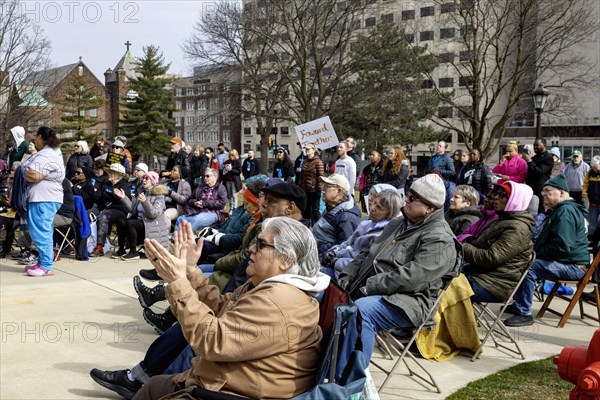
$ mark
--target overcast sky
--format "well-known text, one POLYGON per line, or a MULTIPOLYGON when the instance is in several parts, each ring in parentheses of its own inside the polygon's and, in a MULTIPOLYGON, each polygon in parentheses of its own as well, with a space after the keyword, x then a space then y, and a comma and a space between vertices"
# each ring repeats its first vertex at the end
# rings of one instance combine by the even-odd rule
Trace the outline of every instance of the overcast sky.
POLYGON ((102 0, 90 1, 67 0, 43 1, 24 1, 22 11, 41 26, 52 43, 52 62, 57 66, 76 63, 81 55, 85 63, 103 83, 106 68, 113 68, 127 50, 124 44, 127 40, 132 44, 130 50, 133 56, 138 57, 142 55, 142 47, 153 44, 159 46, 164 55, 166 62, 172 62, 169 72, 185 75, 191 75, 191 64, 183 56, 180 45, 190 35, 194 24, 200 14, 210 8, 214 2, 204 1, 185 1, 143 0, 132 1, 102 0))

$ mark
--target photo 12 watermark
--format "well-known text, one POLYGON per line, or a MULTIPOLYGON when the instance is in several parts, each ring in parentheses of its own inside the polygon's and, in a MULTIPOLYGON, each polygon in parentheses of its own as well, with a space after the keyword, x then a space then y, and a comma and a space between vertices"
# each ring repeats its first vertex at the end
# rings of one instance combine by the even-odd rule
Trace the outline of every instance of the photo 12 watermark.
POLYGON ((102 340, 117 343, 123 343, 130 344, 139 342, 138 335, 139 329, 139 325, 135 323, 116 323, 106 326, 91 322, 16 322, 5 321, 1 322, 0 341, 3 344, 14 342, 23 343, 54 343, 63 342, 73 343, 77 342, 96 343, 102 340))
POLYGON ((124 1, 41 1, 25 1, 21 3, 21 13, 26 16, 32 21, 36 23, 44 22, 53 24, 66 22, 71 23, 85 22, 90 23, 115 23, 134 24, 139 23, 140 2, 124 1))

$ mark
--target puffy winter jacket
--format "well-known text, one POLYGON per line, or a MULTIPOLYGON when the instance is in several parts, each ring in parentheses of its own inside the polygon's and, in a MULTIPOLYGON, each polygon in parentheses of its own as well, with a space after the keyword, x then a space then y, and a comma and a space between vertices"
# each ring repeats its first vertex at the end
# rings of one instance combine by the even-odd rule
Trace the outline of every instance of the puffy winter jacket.
POLYGON ((322 216, 313 227, 313 235, 316 241, 319 254, 324 253, 332 247, 345 241, 352 235, 360 222, 361 213, 351 197, 350 199, 336 206, 329 211, 324 212, 322 216))
POLYGON ((319 177, 324 176, 324 164, 319 156, 315 155, 312 159, 305 158, 302 168, 300 183, 301 188, 307 193, 320 191, 319 177))

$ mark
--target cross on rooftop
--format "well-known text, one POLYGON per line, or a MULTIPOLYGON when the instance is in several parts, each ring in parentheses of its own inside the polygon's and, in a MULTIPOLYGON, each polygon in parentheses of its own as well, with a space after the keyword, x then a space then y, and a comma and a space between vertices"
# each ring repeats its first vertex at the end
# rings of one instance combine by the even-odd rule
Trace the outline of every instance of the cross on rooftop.
POLYGON ((132 45, 129 41, 128 39, 126 43, 123 44, 125 44, 127 48, 127 52, 129 52, 129 47, 132 45))

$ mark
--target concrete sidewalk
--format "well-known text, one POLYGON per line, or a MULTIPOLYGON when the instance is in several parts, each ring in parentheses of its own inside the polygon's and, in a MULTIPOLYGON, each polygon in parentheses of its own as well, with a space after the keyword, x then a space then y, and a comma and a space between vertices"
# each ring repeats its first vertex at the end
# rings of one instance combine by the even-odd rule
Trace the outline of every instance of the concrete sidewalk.
MULTIPOLYGON (((88 375, 93 367, 111 370, 129 368, 142 359, 148 346, 157 336, 153 329, 143 320, 142 310, 132 285, 132 278, 140 268, 151 268, 149 261, 121 262, 105 257, 87 262, 81 262, 66 258, 56 263, 54 277, 32 278, 25 275, 22 267, 12 260, 0 259, 0 399, 79 399, 83 398, 116 399, 121 397, 95 384, 88 375)), ((437 363, 424 361, 442 388, 441 394, 431 392, 406 375, 404 368, 395 375, 393 381, 381 395, 381 399, 442 399, 467 383, 519 363, 519 359, 494 349, 490 341, 479 361, 471 362, 469 358, 460 356, 451 361, 437 363)), ((594 321, 580 321, 577 310, 563 329, 554 328, 558 319, 551 315, 531 327, 514 330, 529 361, 558 354, 565 345, 587 345, 593 333, 598 326, 594 321)), ((383 381, 384 375, 372 366, 371 370, 377 385, 383 381)), ((168 305, 162 301, 154 310, 159 311, 168 305)))

